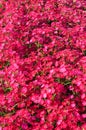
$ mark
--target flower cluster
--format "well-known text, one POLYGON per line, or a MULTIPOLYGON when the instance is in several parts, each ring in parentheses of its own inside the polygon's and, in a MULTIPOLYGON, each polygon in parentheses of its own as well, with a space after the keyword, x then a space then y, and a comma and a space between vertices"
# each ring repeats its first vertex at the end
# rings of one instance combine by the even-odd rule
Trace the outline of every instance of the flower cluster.
POLYGON ((86 1, 84 0, 15 0, 0 0, 0 130, 86 130, 86 1))

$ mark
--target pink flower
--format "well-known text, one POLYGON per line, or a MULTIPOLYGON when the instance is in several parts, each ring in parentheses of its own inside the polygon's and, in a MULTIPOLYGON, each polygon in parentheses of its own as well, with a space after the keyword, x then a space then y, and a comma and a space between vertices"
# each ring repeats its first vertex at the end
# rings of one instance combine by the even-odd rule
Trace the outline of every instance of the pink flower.
POLYGON ((0 130, 17 130, 21 129, 26 130, 30 129, 33 130, 54 130, 70 129, 77 130, 86 129, 86 125, 85 120, 86 116, 85 112, 86 100, 86 37, 86 13, 85 15, 86 7, 85 9, 86 4, 85 0, 72 0, 57 0, 20 0, 16 1, 6 0, 1 0, 0 3, 0 126, 0 130))
POLYGON ((86 118, 86 114, 82 114, 82 117, 85 118, 86 118))
POLYGON ((86 101, 82 101, 83 106, 86 106, 86 101))
POLYGON ((57 123, 57 125, 60 125, 62 122, 62 120, 58 120, 57 123))
POLYGON ((63 64, 60 68, 60 72, 62 73, 66 72, 66 69, 64 65, 63 64))
POLYGON ((2 130, 2 127, 0 127, 0 130, 2 130))

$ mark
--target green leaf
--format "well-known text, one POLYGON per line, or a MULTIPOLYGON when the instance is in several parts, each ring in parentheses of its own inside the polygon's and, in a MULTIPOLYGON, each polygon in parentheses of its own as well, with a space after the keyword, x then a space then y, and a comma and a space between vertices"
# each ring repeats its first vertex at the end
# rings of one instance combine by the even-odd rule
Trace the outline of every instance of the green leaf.
POLYGON ((12 89, 11 87, 10 87, 6 88, 3 88, 4 92, 4 93, 8 93, 13 90, 12 89))
POLYGON ((40 118, 36 117, 36 122, 40 122, 40 118))
POLYGON ((73 95, 75 96, 79 96, 79 92, 74 92, 73 90, 73 95))
POLYGON ((5 116, 7 114, 4 112, 0 112, 0 116, 5 116))
POLYGON ((53 102, 56 96, 56 93, 55 92, 52 96, 52 97, 53 102))
POLYGON ((51 51, 48 53, 51 55, 53 55, 53 52, 51 51))
POLYGON ((35 42, 35 44, 37 48, 41 48, 42 46, 43 45, 38 42, 35 42))
POLYGON ((39 71, 38 74, 39 76, 40 74, 40 76, 44 74, 44 72, 43 71, 39 71))
POLYGON ((19 130, 22 130, 22 127, 19 127, 19 130))
POLYGON ((81 120, 80 122, 79 120, 77 123, 78 126, 81 126, 82 124, 81 120))
POLYGON ((86 55, 86 51, 85 49, 83 53, 84 55, 85 57, 86 55))
POLYGON ((47 22, 47 23, 51 25, 51 24, 53 21, 48 19, 47 22))
POLYGON ((86 11, 86 7, 82 7, 82 10, 86 11))
POLYGON ((9 61, 5 61, 4 66, 8 66, 6 67, 10 66, 10 62, 9 61))
POLYGON ((68 86, 66 85, 71 85, 71 80, 64 80, 63 83, 63 85, 68 86))
POLYGON ((32 47, 32 44, 27 44, 27 47, 30 48, 32 47))
POLYGON ((10 62, 9 61, 5 61, 1 69, 5 69, 3 68, 8 67, 10 66, 10 62))
POLYGON ((54 81, 62 84, 65 86, 71 85, 72 80, 70 79, 59 78, 55 78, 54 81))
POLYGON ((15 110, 13 110, 9 113, 12 115, 14 115, 16 113, 15 110))
POLYGON ((4 7, 2 6, 4 5, 0 4, 0 8, 4 7))
POLYGON ((56 122, 58 121, 54 120, 52 123, 52 124, 54 127, 55 129, 56 125, 56 122))
POLYGON ((47 98, 41 98, 45 101, 47 98))
POLYGON ((60 83, 61 83, 61 79, 59 78, 55 78, 54 81, 60 83))
POLYGON ((18 104, 17 103, 12 107, 15 109, 19 108, 18 107, 18 104))

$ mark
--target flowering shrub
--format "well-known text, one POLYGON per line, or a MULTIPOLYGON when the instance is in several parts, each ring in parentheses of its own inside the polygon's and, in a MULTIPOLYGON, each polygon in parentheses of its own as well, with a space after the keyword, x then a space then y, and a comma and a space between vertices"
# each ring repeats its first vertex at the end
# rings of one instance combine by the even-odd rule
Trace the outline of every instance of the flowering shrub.
POLYGON ((0 130, 86 130, 86 1, 84 0, 19 0, 15 1, 9 0, 0 0, 0 130))

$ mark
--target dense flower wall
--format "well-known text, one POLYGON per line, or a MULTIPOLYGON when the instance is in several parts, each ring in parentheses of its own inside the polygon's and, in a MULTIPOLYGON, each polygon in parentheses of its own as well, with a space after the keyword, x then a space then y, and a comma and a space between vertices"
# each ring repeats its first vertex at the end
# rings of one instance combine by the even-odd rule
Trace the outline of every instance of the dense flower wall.
POLYGON ((0 0, 0 130, 86 130, 86 0, 0 0))

